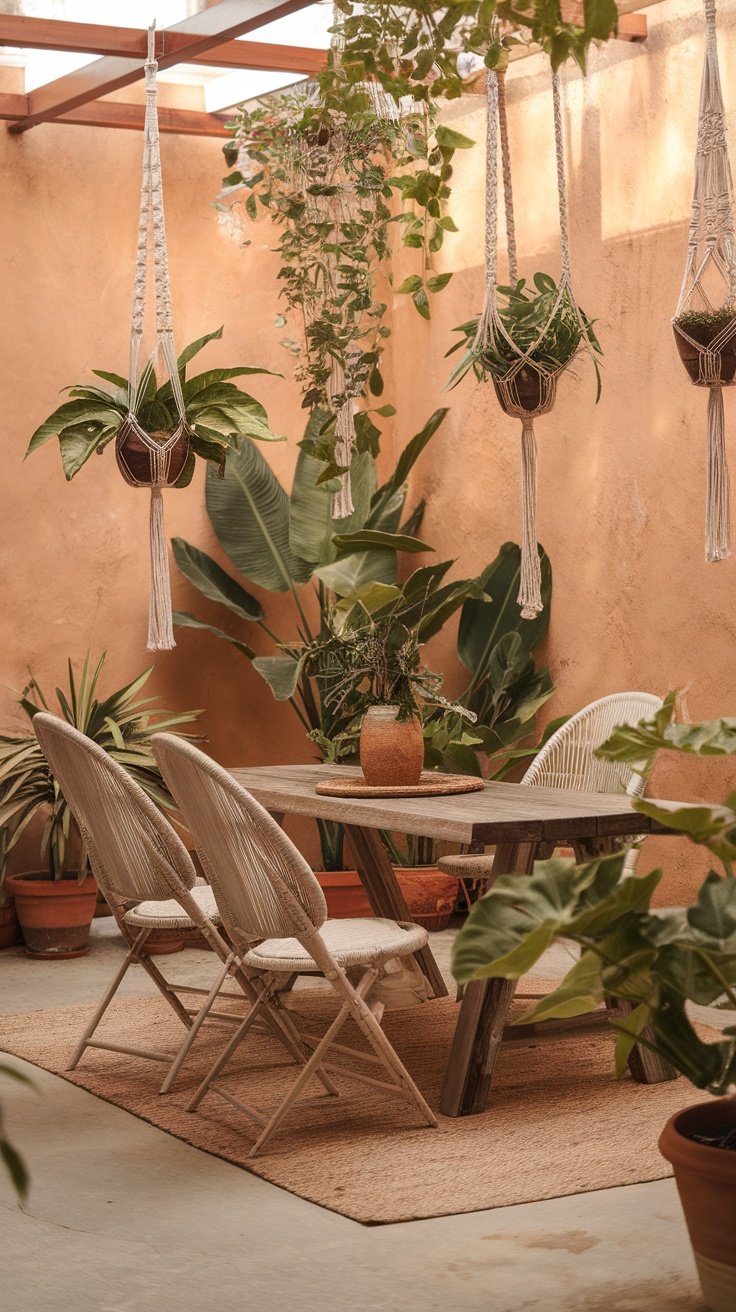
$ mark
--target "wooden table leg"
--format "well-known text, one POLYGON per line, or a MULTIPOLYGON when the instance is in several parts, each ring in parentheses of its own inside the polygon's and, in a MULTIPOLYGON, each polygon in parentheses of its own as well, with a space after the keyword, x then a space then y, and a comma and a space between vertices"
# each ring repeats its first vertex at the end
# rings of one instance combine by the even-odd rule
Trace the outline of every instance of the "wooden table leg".
MULTIPOLYGON (((517 982, 500 979, 471 981, 465 988, 457 1024, 451 1047, 439 1110, 445 1115, 454 1117, 479 1113, 484 1110, 490 1090, 495 1063, 502 1040, 508 1012, 516 990, 517 982)), ((497 845, 494 860, 494 876, 506 873, 530 873, 536 858, 536 844, 511 842, 497 845)))
MULTIPOLYGON (((346 824, 345 830, 358 872, 374 912, 378 916, 400 921, 410 921, 411 917, 402 891, 396 878, 394 868, 376 830, 346 824)), ((448 990, 438 965, 429 947, 425 947, 414 955, 423 973, 431 986, 434 996, 447 996, 448 990)))

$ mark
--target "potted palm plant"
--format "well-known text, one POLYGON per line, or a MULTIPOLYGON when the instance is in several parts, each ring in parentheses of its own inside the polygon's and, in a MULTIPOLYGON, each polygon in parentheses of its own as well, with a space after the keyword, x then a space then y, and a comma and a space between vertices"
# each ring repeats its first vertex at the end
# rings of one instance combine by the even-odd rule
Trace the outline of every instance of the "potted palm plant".
MULTIPOLYGON (((695 805, 679 808, 644 800, 634 802, 634 808, 707 848, 723 872, 709 871, 692 906, 653 912, 649 906, 663 871, 623 880, 625 850, 578 865, 566 860, 538 861, 530 877, 503 876, 475 906, 455 942, 452 971, 459 982, 495 977, 514 979, 531 970, 543 951, 559 937, 579 944, 581 956, 555 990, 523 1015, 521 1023, 587 1013, 608 998, 624 1003, 625 1015, 611 1022, 617 1031, 614 1062, 622 1075, 635 1043, 651 1048, 698 1087, 716 1096, 716 1100, 695 1105, 674 1116, 663 1130, 658 1146, 673 1167, 705 1298, 711 1312, 731 1312, 736 1304, 736 1084, 736 1024, 726 1027, 719 1041, 706 1041, 693 1026, 690 1006, 720 1003, 736 1012, 736 795, 720 806, 695 805)), ((721 719, 694 725, 674 723, 675 694, 671 694, 653 720, 617 728, 598 754, 647 769, 657 749, 672 749, 692 756, 736 755, 736 719, 721 719)))
MULTIPOLYGON (((90 872, 81 838, 67 802, 31 729, 0 735, 0 874, 4 874, 10 856, 28 826, 39 816, 45 816, 39 851, 47 869, 5 876, 5 889, 13 898, 28 955, 64 959, 84 955, 97 898, 97 885, 90 872)), ((158 805, 168 812, 176 811, 150 748, 150 734, 159 731, 178 731, 178 727, 197 718, 198 712, 172 713, 152 706, 155 698, 139 696, 153 668, 104 698, 95 695, 106 657, 104 652, 92 669, 87 654, 79 677, 69 661, 67 691, 58 688, 56 713, 111 754, 158 805)), ((31 723, 37 711, 53 709, 33 677, 18 698, 19 709, 31 723)))

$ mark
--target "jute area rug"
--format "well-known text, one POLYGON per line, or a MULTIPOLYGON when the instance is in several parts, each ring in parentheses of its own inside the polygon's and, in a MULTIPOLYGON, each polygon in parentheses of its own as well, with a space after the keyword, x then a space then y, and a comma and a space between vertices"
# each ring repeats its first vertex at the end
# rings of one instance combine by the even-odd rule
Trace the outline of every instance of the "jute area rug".
MULTIPOLYGON (((612 1035, 606 1030, 562 1039, 535 1039, 501 1049, 488 1108, 482 1115, 455 1119, 440 1117, 439 1129, 422 1127, 410 1105, 363 1084, 339 1080, 342 1096, 295 1108, 262 1156, 247 1162, 254 1124, 213 1093, 193 1113, 185 1111, 191 1092, 214 1061, 230 1030, 213 1023, 204 1026, 173 1091, 165 1097, 157 1093, 165 1069, 159 1063, 89 1048, 73 1074, 63 1070, 93 1008, 74 1007, 4 1017, 0 1025, 0 1048, 56 1074, 198 1148, 233 1163, 305 1199, 363 1223, 379 1224, 487 1209, 662 1178, 671 1173, 656 1149, 660 1130, 673 1112, 703 1097, 683 1080, 646 1087, 614 1076, 612 1035)), ((431 1105, 436 1109, 458 1008, 452 999, 437 999, 409 1010, 385 1014, 384 1029, 431 1105)), ((246 1039, 227 1070, 223 1086, 259 1110, 272 1108, 288 1089, 296 1071, 271 1037, 257 1033, 246 1039)), ((120 1000, 108 1010, 99 1037, 172 1051, 181 1041, 181 1025, 161 998, 120 1000)), ((335 1012, 331 997, 312 991, 294 995, 299 1012, 321 1029, 335 1012)), ((346 1026, 342 1041, 354 1042, 346 1026)))

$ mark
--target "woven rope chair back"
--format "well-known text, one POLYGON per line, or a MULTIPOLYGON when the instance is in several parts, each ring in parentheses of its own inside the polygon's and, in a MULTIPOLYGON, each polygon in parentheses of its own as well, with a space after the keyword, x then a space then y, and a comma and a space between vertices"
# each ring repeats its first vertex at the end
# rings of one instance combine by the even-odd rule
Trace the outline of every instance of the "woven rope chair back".
POLYGON ((95 877, 109 901, 116 903, 177 899, 195 885, 196 873, 184 844, 155 805, 127 772, 98 745, 64 721, 45 713, 34 715, 33 726, 42 749, 77 822, 95 877))
POLYGON ((591 703, 573 716, 555 732, 539 753, 523 777, 524 784, 579 791, 615 793, 625 791, 631 796, 642 796, 647 779, 625 762, 609 761, 597 758, 593 753, 610 735, 615 727, 622 724, 635 725, 641 718, 650 718, 662 707, 662 700, 654 695, 641 692, 624 692, 610 695, 591 703))
POLYGON ((223 769, 202 752, 171 734, 154 734, 152 744, 157 761, 190 829, 231 941, 238 946, 271 937, 311 937, 326 919, 326 906, 322 890, 305 859, 267 811, 223 769))

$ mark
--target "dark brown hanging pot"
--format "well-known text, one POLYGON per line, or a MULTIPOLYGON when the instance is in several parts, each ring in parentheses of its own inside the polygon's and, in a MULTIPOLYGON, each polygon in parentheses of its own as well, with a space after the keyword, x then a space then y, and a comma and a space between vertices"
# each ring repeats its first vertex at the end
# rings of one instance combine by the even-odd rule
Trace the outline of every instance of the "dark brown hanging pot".
POLYGON ((134 415, 128 414, 117 432, 115 447, 117 463, 122 476, 129 485, 140 487, 175 486, 184 470, 190 451, 189 433, 186 424, 181 422, 172 430, 158 430, 149 434, 141 427, 134 415))

